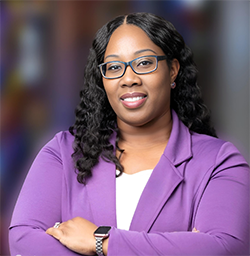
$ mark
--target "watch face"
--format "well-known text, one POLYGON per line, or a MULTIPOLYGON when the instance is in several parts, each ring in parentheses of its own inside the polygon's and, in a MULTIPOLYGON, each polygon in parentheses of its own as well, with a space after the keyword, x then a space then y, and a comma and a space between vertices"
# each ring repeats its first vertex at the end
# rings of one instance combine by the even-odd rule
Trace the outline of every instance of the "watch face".
POLYGON ((107 236, 109 231, 111 228, 110 226, 100 226, 94 233, 95 236, 98 236, 103 237, 107 236))

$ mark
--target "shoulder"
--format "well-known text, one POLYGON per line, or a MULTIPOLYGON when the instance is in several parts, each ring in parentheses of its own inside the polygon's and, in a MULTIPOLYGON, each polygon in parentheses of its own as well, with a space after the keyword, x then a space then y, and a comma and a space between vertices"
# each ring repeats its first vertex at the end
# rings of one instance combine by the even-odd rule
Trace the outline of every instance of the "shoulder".
POLYGON ((200 162, 203 158, 204 163, 213 163, 213 165, 217 166, 225 162, 232 165, 235 164, 247 165, 246 161, 237 148, 230 142, 222 140, 221 139, 206 135, 197 133, 191 132, 192 148, 193 158, 197 160, 200 159, 200 162))
POLYGON ((178 117, 176 113, 172 111, 173 122, 173 126, 169 141, 168 146, 165 151, 165 155, 175 164, 179 164, 188 159, 190 160, 189 164, 201 167, 205 169, 218 165, 224 161, 231 164, 233 161, 236 162, 246 163, 246 162, 236 147, 232 143, 207 135, 203 134, 199 134, 189 130, 181 121, 178 117))
POLYGON ((203 134, 199 134, 191 131, 190 134, 191 134, 192 148, 195 153, 206 153, 210 152, 211 153, 215 153, 219 151, 222 146, 223 145, 229 143, 225 141, 218 138, 203 134))
POLYGON ((66 144, 70 143, 72 144, 74 140, 74 136, 68 131, 59 131, 61 132, 56 133, 54 137, 58 142, 59 144, 63 144, 67 143, 66 144))
POLYGON ((72 146, 74 141, 74 136, 69 133, 71 132, 67 131, 61 131, 54 135, 54 137, 44 146, 47 148, 52 148, 60 150, 68 151, 72 150, 72 146))
POLYGON ((71 156, 73 152, 73 148, 74 136, 72 135, 67 131, 61 131, 54 135, 52 139, 51 139, 43 146, 38 155, 37 158, 41 159, 45 159, 43 160, 46 161, 49 159, 53 159, 58 162, 62 163, 71 159, 71 156))

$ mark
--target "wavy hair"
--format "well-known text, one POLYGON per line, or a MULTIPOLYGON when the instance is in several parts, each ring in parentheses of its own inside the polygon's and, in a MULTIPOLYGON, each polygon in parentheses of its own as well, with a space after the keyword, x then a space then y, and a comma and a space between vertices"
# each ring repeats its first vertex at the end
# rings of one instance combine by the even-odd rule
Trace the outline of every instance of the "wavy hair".
POLYGON ((116 121, 116 115, 110 105, 103 86, 102 77, 97 65, 103 62, 106 48, 112 33, 125 22, 127 24, 135 25, 142 29, 156 45, 162 49, 167 57, 167 62, 170 68, 172 60, 177 59, 180 64, 180 69, 175 81, 177 85, 175 89, 171 91, 171 108, 174 109, 180 119, 191 131, 216 137, 216 133, 210 122, 210 114, 202 99, 200 89, 197 83, 197 69, 193 59, 193 55, 190 49, 185 43, 182 37, 171 23, 160 17, 153 14, 145 13, 133 13, 126 16, 120 16, 105 24, 97 33, 91 47, 84 73, 84 81, 83 88, 80 92, 80 102, 75 111, 75 124, 69 128, 70 133, 75 137, 74 142, 74 153, 72 154, 78 174, 77 179, 79 183, 85 183, 87 178, 91 177, 92 173, 92 168, 98 163, 100 156, 106 161, 113 162, 122 174, 123 168, 115 154, 115 148, 110 142, 110 136, 116 132, 116 148, 122 152, 118 147, 119 133, 116 121))

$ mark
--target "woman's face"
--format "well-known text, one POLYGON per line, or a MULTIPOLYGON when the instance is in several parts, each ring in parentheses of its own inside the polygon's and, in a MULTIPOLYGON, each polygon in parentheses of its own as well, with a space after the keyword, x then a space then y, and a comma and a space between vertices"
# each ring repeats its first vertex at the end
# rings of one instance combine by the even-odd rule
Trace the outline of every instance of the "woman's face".
MULTIPOLYGON (((124 123, 130 125, 139 127, 155 121, 165 115, 171 118, 170 105, 170 98, 171 84, 175 79, 177 75, 179 67, 178 61, 174 60, 170 69, 168 67, 166 60, 162 60, 158 62, 158 69, 151 73, 139 75, 133 72, 130 66, 128 66, 125 73, 122 77, 113 79, 107 79, 103 78, 103 82, 106 93, 110 103, 117 116, 118 126, 124 123)), ((122 61, 127 62, 139 57, 149 55, 156 55, 163 56, 165 55, 161 48, 154 44, 144 31, 135 25, 129 25, 123 24, 114 31, 107 46, 104 58, 104 62, 113 61, 122 61)))

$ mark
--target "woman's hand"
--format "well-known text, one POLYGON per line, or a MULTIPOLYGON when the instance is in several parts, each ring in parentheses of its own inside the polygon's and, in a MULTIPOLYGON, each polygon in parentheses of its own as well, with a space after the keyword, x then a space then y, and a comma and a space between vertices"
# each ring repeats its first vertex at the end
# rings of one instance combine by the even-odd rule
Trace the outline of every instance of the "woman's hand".
POLYGON ((94 232, 97 228, 97 226, 91 222, 85 219, 80 217, 77 217, 60 224, 58 228, 54 228, 54 227, 47 229, 46 233, 52 236, 58 240, 64 245, 71 250, 78 253, 88 255, 94 255, 96 251, 95 244, 96 243, 95 238, 93 234, 94 232))

